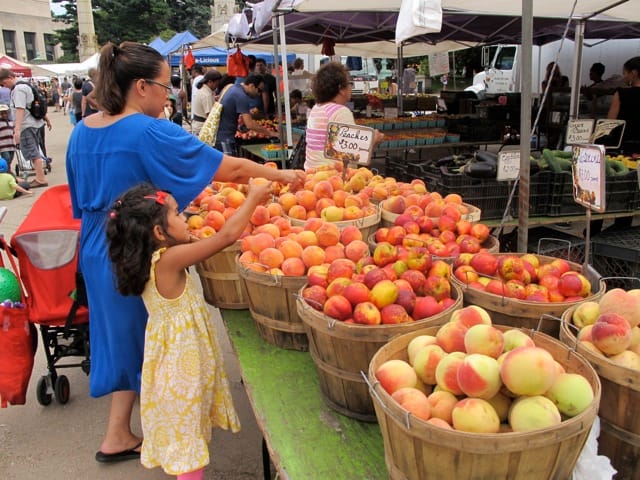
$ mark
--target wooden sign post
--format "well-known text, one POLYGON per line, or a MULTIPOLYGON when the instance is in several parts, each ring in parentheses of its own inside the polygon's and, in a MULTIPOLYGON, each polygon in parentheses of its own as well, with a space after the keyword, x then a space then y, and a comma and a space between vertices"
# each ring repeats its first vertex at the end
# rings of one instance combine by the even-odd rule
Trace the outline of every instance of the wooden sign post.
POLYGON ((366 166, 370 164, 372 147, 373 147, 374 130, 372 128, 355 125, 330 122, 328 126, 327 139, 324 153, 325 157, 343 162, 346 168, 350 164, 356 164, 366 166))

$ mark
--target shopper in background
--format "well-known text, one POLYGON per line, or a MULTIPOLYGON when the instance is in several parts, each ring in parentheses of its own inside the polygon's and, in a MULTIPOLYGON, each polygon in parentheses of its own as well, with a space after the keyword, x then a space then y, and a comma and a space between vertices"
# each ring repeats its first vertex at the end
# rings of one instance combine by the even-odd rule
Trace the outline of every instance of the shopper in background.
POLYGON ((9 200, 24 195, 31 195, 33 192, 29 190, 29 182, 18 182, 11 172, 7 163, 3 158, 0 158, 0 200, 9 200))
POLYGON ((10 112, 10 109, 8 105, 0 104, 0 157, 5 160, 8 166, 8 171, 11 172, 11 164, 15 155, 16 147, 14 136, 14 122, 10 120, 9 116, 10 112))
POLYGON ((188 120, 187 113, 187 96, 185 92, 181 87, 181 78, 177 75, 172 75, 171 80, 172 90, 172 94, 175 96, 176 110, 173 122, 174 121, 177 125, 182 125, 183 120, 188 120))
MULTIPOLYGON (((331 122, 355 124, 353 113, 344 105, 351 100, 352 85, 349 72, 344 65, 336 62, 328 62, 321 67, 315 75, 312 81, 312 87, 314 98, 316 102, 308 114, 306 133, 306 152, 305 171, 334 161, 324 157, 324 151, 327 138, 327 126, 331 122)), ((374 144, 378 143, 385 136, 375 129, 374 144)))
POLYGON ((215 100, 215 94, 222 76, 217 70, 213 69, 206 72, 202 79, 195 85, 197 89, 195 92, 192 103, 192 133, 198 137, 200 131, 210 112, 215 100))
POLYGON ((98 71, 94 68, 90 68, 88 71, 89 78, 85 80, 82 86, 82 114, 83 118, 95 113, 100 109, 96 100, 96 95, 94 91, 95 87, 95 81, 98 71))
POLYGON ((74 216, 81 219, 79 266, 85 279, 91 316, 90 342, 91 352, 90 393, 95 397, 111 394, 111 404, 105 436, 95 459, 99 462, 115 462, 139 458, 141 440, 131 430, 130 422, 136 394, 139 390, 147 312, 140 297, 124 297, 116 291, 111 262, 108 257, 105 228, 109 209, 124 191, 141 182, 151 182, 160 189, 171 191, 181 212, 212 180, 245 183, 251 178, 260 177, 287 184, 295 191, 304 181, 304 172, 273 169, 245 159, 225 155, 203 143, 198 138, 172 122, 159 119, 171 90, 169 66, 162 55, 149 46, 132 42, 125 42, 117 46, 109 42, 101 51, 96 91, 102 114, 85 118, 72 132, 67 149, 67 174, 74 216))
POLYGON ((257 58, 256 61, 255 73, 263 76, 264 80, 264 87, 261 96, 262 102, 259 103, 259 109, 263 115, 272 119, 276 111, 276 78, 268 72, 266 61, 261 58, 257 58))

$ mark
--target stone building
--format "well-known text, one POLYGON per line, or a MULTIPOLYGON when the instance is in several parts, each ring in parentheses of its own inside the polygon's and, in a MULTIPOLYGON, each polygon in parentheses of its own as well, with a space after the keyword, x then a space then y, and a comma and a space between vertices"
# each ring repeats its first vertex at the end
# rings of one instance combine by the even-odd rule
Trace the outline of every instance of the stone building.
POLYGON ((55 38, 55 29, 64 28, 63 24, 52 21, 49 0, 0 0, 0 26, 2 33, 0 40, 0 52, 23 62, 29 62, 36 58, 49 61, 55 61, 63 54, 59 44, 54 46, 55 38))

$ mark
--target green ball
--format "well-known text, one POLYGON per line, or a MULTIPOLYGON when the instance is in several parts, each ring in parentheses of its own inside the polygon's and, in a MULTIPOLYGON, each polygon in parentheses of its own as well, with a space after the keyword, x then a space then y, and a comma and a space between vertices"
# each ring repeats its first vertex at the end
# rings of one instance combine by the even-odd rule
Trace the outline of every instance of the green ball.
POLYGON ((21 300, 21 290, 19 282, 17 278, 13 272, 5 268, 0 267, 0 302, 8 299, 14 302, 17 302, 21 300))

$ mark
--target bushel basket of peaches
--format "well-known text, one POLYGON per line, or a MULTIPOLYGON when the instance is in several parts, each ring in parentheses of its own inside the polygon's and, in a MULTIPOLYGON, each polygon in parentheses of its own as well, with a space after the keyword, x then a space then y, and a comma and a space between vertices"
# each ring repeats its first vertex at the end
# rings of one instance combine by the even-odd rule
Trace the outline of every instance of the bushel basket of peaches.
POLYGON ((540 331, 528 330, 495 324, 489 311, 477 306, 467 306, 455 312, 445 325, 428 327, 395 337, 377 351, 370 362, 367 377, 384 443, 385 460, 390 478, 394 480, 465 479, 469 478, 534 480, 570 478, 597 414, 602 386, 593 367, 573 349, 540 331))
POLYGON ((346 244, 344 258, 336 258, 329 262, 308 267, 307 282, 300 290, 297 302, 297 310, 309 339, 309 349, 318 374, 323 400, 332 408, 345 415, 364 421, 375 421, 374 407, 363 376, 374 353, 394 336, 427 326, 445 323, 461 305, 462 295, 459 288, 451 284, 449 264, 441 260, 432 260, 431 255, 422 248, 401 249, 390 245, 388 249, 376 249, 371 255, 366 242, 359 240, 346 244))
POLYGON ((559 258, 533 254, 479 252, 475 254, 461 253, 452 264, 452 282, 462 288, 464 305, 479 305, 490 312, 495 322, 499 324, 525 328, 538 329, 558 339, 560 328, 560 318, 566 309, 586 301, 599 299, 604 294, 604 284, 599 274, 590 268, 584 271, 582 265, 559 258))
MULTIPOLYGON (((458 194, 452 193, 443 197, 439 192, 428 192, 418 193, 407 189, 396 191, 380 203, 381 208, 382 226, 389 226, 395 224, 398 216, 405 214, 415 218, 424 216, 430 218, 437 224, 439 218, 446 215, 455 223, 461 220, 469 222, 478 222, 481 218, 481 209, 471 204, 464 203, 462 197, 458 194)), ((422 180, 413 180, 418 182, 422 180)))
POLYGON ((640 289, 611 288, 601 298, 579 304, 568 309, 564 313, 559 338, 569 347, 575 349, 587 359, 599 375, 602 385, 602 397, 599 410, 600 424, 600 435, 598 441, 598 453, 610 458, 612 465, 618 472, 616 478, 636 480, 640 479, 640 401, 640 289))

